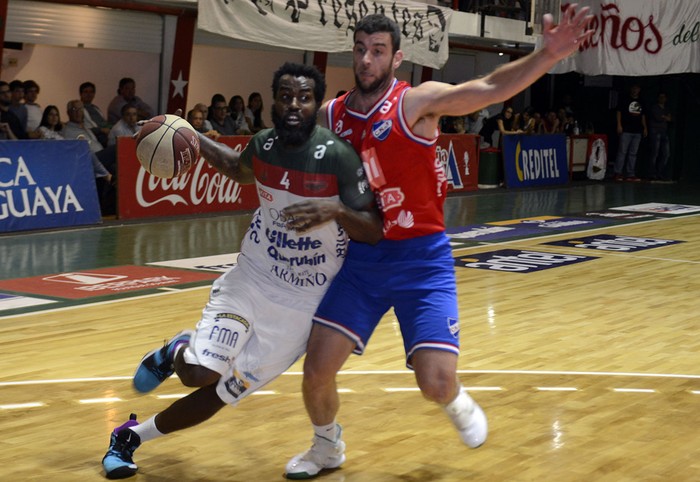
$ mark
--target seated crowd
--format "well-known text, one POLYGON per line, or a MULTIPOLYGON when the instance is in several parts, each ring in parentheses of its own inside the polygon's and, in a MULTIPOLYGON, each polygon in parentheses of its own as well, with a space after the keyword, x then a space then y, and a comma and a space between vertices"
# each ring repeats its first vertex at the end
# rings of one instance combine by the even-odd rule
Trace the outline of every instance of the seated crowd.
POLYGON ((554 110, 548 110, 544 116, 531 107, 527 107, 521 113, 516 113, 512 107, 506 105, 501 112, 493 116, 485 109, 462 116, 442 117, 440 125, 441 133, 448 134, 469 134, 480 135, 482 139, 481 147, 498 147, 500 135, 513 134, 564 134, 568 136, 580 134, 579 123, 575 118, 572 110, 564 107, 554 110), (499 136, 494 141, 494 136, 497 132, 499 136))
MULTIPOLYGON (((0 81, 0 140, 37 139, 61 140, 66 139, 78 139, 87 141, 92 157, 92 163, 103 215, 115 214, 116 182, 116 138, 123 136, 132 136, 139 131, 138 121, 153 117, 157 113, 137 95, 135 81, 131 78, 122 78, 119 83, 117 94, 109 104, 106 115, 93 102, 97 88, 93 82, 84 82, 79 87, 79 98, 68 101, 66 107, 67 122, 62 121, 60 108, 55 105, 48 105, 43 110, 37 102, 40 86, 33 80, 8 82, 0 81)), ((208 107, 203 103, 196 104, 187 114, 187 119, 197 130, 214 139, 222 135, 249 135, 267 127, 262 119, 263 105, 261 93, 254 92, 249 95, 247 105, 240 95, 233 95, 228 103, 222 94, 214 94, 208 107)))

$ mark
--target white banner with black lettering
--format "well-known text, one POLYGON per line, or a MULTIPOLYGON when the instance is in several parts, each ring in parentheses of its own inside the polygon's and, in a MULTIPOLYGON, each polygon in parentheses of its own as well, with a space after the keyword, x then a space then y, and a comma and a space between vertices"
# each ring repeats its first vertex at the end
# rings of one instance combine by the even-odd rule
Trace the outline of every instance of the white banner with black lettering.
POLYGON ((578 52, 555 66, 550 73, 562 73, 574 71, 588 75, 655 75, 690 72, 700 72, 700 0, 612 0, 608 1, 588 0, 578 0, 579 7, 589 6, 594 17, 591 27, 595 32, 590 40, 581 46, 578 52))
POLYGON ((217 34, 247 41, 302 50, 329 52, 344 52, 352 50, 354 26, 364 16, 370 13, 382 13, 396 21, 402 34, 401 45, 406 60, 432 68, 441 68, 448 58, 448 32, 452 10, 410 1, 394 2, 387 0, 377 0, 353 2, 314 2, 299 0, 198 0, 198 28, 217 34))

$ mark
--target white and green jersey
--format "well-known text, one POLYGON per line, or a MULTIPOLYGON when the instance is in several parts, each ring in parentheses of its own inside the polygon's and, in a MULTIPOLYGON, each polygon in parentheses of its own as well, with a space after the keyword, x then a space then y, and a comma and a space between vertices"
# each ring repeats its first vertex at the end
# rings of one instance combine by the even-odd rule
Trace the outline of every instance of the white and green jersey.
POLYGON ((286 149, 277 138, 274 129, 263 130, 254 136, 241 154, 241 163, 253 169, 260 205, 244 238, 238 263, 263 288, 269 288, 271 299, 299 309, 315 308, 343 262, 347 247, 347 235, 337 222, 326 223, 302 234, 286 229, 282 210, 289 205, 308 199, 338 199, 350 208, 359 209, 369 205, 373 198, 360 159, 351 146, 327 129, 317 126, 307 142, 301 146, 286 149))

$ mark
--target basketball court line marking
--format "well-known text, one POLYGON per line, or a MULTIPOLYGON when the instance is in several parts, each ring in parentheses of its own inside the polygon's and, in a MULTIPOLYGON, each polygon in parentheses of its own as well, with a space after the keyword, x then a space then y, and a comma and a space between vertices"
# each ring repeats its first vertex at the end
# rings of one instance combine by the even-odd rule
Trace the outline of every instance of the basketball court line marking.
MULTIPOLYGON (((700 380, 700 375, 684 374, 647 373, 631 372, 597 372, 575 371, 519 370, 457 370, 457 374, 486 375, 536 375, 559 376, 625 377, 636 378, 660 378, 681 379, 700 380)), ((97 382, 114 381, 125 381, 132 380, 133 376, 114 376, 110 377, 95 377, 16 381, 0 382, 0 388, 4 387, 53 384, 97 382)), ((413 375, 414 371, 404 370, 341 370, 337 375, 361 375, 365 376, 380 375, 413 375)), ((280 376, 302 376, 303 372, 285 372, 280 376)), ((351 392, 353 389, 343 389, 351 392)))

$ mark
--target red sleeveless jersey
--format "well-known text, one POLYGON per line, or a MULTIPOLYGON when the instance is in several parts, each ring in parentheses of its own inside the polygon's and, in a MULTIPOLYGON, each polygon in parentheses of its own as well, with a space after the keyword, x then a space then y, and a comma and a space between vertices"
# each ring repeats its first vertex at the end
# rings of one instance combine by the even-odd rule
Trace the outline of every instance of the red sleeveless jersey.
POLYGON ((433 139, 423 138, 411 132, 403 113, 403 97, 411 87, 408 83, 395 80, 382 98, 365 114, 353 110, 344 103, 354 93, 354 89, 339 98, 331 100, 326 108, 328 125, 337 135, 351 143, 362 158, 366 174, 383 213, 385 239, 397 240, 411 238, 444 231, 443 206, 447 189, 447 180, 443 164, 436 157, 437 132, 433 139))

